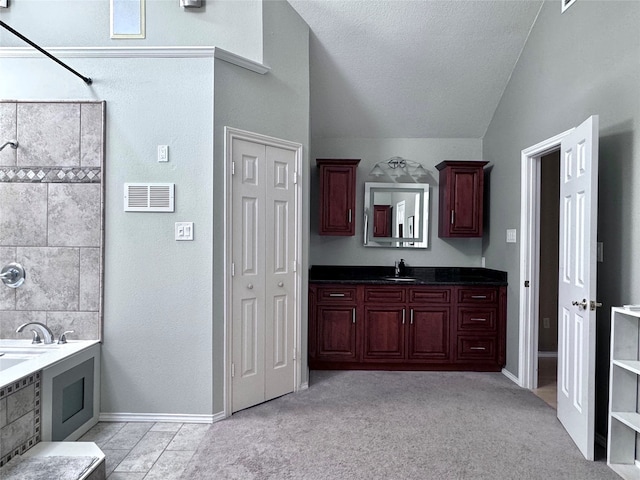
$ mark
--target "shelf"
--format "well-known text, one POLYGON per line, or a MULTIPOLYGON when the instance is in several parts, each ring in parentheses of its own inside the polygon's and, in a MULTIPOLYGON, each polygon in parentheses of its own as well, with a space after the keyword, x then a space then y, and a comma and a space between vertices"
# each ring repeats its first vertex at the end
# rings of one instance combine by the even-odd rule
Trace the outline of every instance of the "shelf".
POLYGON ((640 480, 640 469, 634 464, 609 464, 609 467, 613 470, 625 480, 640 480))
POLYGON ((640 375, 640 361, 626 360, 612 360, 612 364, 619 367, 638 375, 640 375))
POLYGON ((633 412, 611 412, 611 416, 619 421, 628 427, 640 433, 640 414, 633 412))

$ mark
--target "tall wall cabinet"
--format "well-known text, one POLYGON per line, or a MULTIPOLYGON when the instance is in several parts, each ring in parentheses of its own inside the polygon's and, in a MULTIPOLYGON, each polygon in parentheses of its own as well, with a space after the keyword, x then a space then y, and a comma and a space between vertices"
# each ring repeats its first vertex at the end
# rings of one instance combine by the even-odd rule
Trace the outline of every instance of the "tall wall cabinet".
POLYGON ((438 236, 442 238, 461 237, 483 237, 483 212, 484 166, 489 162, 483 161, 453 161, 449 160, 439 163, 436 167, 439 171, 439 215, 438 236))
POLYGON ((320 220, 319 235, 350 236, 355 236, 355 214, 356 170, 360 159, 317 159, 316 163, 319 168, 319 188, 320 192, 319 213, 320 220))
POLYGON ((637 464, 638 460, 637 446, 640 442, 639 384, 640 372, 640 310, 616 307, 612 309, 611 328, 610 373, 609 406, 609 420, 607 451, 607 464, 622 477, 626 479, 640 479, 640 469, 637 464))

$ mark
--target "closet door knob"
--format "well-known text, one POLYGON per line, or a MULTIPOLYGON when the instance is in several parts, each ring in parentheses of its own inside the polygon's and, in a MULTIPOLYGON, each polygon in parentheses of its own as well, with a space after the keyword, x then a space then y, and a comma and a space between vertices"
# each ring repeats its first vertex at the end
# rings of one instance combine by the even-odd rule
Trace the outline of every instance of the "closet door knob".
POLYGON ((285 286, 284 285, 284 283, 282 282, 278 282, 278 286, 281 287, 285 286))
POLYGON ((253 284, 249 283, 247 286, 247 287, 249 290, 253 289, 253 284))

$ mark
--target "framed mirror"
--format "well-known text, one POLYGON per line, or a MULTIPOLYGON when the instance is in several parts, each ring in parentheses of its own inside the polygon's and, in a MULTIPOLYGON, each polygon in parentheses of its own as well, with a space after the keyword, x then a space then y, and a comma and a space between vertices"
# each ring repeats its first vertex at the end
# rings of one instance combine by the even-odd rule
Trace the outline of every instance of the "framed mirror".
POLYGON ((364 245, 368 247, 419 248, 428 248, 428 234, 429 184, 401 183, 387 183, 365 182, 364 212, 364 245))

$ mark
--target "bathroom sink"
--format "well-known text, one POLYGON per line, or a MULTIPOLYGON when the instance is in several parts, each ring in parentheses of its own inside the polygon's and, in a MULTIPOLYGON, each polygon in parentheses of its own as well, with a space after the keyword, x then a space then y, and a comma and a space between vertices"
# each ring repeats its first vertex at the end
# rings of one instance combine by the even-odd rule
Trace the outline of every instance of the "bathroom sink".
POLYGON ((383 277, 383 281, 384 280, 399 282, 415 282, 416 280, 416 278, 410 277, 383 277))

